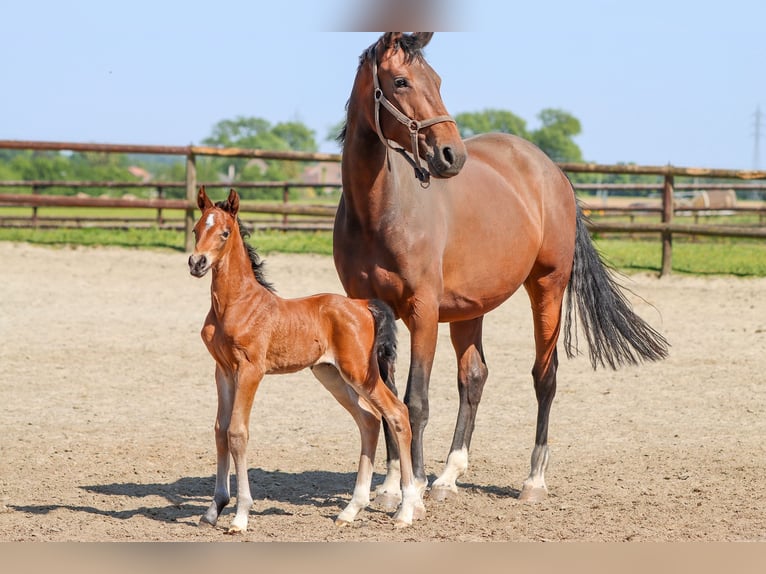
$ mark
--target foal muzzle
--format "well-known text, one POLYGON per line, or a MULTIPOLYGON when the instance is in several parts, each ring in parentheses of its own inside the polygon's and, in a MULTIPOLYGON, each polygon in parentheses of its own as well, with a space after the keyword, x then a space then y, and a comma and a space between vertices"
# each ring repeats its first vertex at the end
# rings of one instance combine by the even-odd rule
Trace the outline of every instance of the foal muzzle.
POLYGON ((198 277, 203 277, 207 272, 210 268, 210 265, 208 259, 204 254, 198 255, 192 254, 189 258, 188 263, 191 275, 198 277))

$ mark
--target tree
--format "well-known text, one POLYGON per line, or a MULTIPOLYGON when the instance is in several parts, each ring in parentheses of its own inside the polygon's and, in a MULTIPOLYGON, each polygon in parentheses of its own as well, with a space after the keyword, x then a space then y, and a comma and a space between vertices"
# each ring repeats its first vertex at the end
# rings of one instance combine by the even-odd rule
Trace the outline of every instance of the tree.
MULTIPOLYGON (((226 147, 237 147, 275 151, 298 151, 315 152, 318 148, 314 136, 314 132, 302 123, 295 121, 273 124, 263 118, 239 116, 232 120, 223 120, 214 125, 212 135, 202 141, 207 145, 226 147)), ((297 177, 303 167, 300 162, 293 162, 273 160, 265 161, 255 161, 244 158, 225 158, 213 160, 212 164, 216 166, 216 170, 222 179, 236 181, 287 181, 297 177)))
POLYGON ((493 132, 500 132, 513 134, 524 138, 528 138, 528 134, 525 121, 511 112, 506 110, 490 109, 486 109, 480 112, 469 112, 457 114, 454 118, 458 126, 461 137, 465 138, 482 133, 493 132))
POLYGON ((569 113, 559 109, 545 108, 537 116, 541 123, 541 127, 530 133, 530 140, 540 147, 552 160, 559 162, 583 162, 582 153, 578 145, 574 142, 573 138, 581 133, 581 125, 579 120, 569 113))
POLYGON ((461 136, 465 138, 482 133, 493 132, 511 133, 533 142, 555 161, 560 162, 583 162, 582 153, 578 145, 574 142, 573 138, 581 133, 581 126, 579 120, 569 113, 562 110, 551 108, 545 108, 537 116, 541 123, 541 127, 533 131, 528 130, 525 120, 506 110, 486 109, 480 112, 461 113, 454 116, 458 126, 461 136))

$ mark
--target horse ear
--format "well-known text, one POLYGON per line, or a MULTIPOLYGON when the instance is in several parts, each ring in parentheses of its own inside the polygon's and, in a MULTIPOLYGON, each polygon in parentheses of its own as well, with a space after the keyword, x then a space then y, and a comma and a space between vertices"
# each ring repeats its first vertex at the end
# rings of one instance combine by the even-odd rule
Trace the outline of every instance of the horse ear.
POLYGON ((239 208, 239 196, 234 188, 230 188, 230 192, 227 201, 227 210, 232 216, 236 216, 238 212, 239 208))
POLYGON ((427 45, 433 37, 434 33, 432 32, 417 32, 413 34, 416 40, 416 46, 421 49, 427 45))
POLYGON ((394 47, 395 43, 402 37, 402 32, 387 32, 378 40, 379 54, 383 54, 390 49, 394 47))
POLYGON ((201 211, 204 211, 209 208, 213 207, 213 203, 209 198, 206 193, 205 186, 201 185, 198 192, 197 203, 201 211))

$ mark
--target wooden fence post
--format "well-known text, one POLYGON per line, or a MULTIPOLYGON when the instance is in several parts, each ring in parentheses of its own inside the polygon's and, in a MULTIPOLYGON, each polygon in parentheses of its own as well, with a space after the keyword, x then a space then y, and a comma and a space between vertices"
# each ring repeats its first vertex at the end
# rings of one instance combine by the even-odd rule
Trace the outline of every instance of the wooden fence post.
POLYGON ((194 217, 194 211, 196 206, 197 186, 196 160, 194 154, 190 151, 186 157, 186 197, 188 204, 185 213, 185 231, 184 235, 185 243, 185 251, 188 253, 194 251, 195 243, 193 235, 194 217))
MULTIPOLYGON (((672 222, 674 210, 674 201, 673 197, 674 185, 674 179, 672 175, 666 175, 664 180, 662 208, 662 223, 669 224, 672 222)), ((662 259, 660 277, 669 276, 672 271, 672 233, 668 228, 662 232, 662 259)))
MULTIPOLYGON (((284 185, 282 192, 282 199, 283 205, 287 205, 289 201, 289 185, 284 185)), ((283 215, 282 221, 283 227, 283 231, 286 231, 288 223, 288 215, 286 211, 283 215)))

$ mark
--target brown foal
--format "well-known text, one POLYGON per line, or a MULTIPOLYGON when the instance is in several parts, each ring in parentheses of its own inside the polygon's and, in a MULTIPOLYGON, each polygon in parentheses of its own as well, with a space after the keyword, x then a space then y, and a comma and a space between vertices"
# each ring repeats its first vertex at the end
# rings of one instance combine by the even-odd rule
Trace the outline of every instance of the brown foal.
POLYGON ((199 522, 215 526, 223 509, 230 501, 229 486, 230 455, 234 461, 237 483, 237 508, 228 533, 244 532, 247 528, 249 511, 253 503, 247 473, 246 452, 249 436, 249 420, 255 393, 264 375, 296 372, 307 367, 352 416, 357 424, 361 435, 361 452, 356 482, 351 501, 336 519, 338 525, 349 523, 369 504, 373 464, 382 416, 394 432, 401 455, 402 504, 395 516, 396 526, 405 526, 426 513, 422 498, 415 485, 410 455, 411 433, 407 408, 386 385, 385 379, 393 376, 396 338, 394 317, 390 309, 380 301, 349 298, 335 294, 322 294, 296 299, 280 299, 263 277, 260 257, 244 240, 238 217, 239 198, 235 190, 231 190, 227 200, 214 205, 202 186, 198 194, 198 204, 203 214, 194 229, 197 244, 188 262, 192 276, 201 277, 212 271, 211 307, 201 332, 202 338, 216 363, 215 375, 218 403, 215 431, 217 454, 216 483, 213 502, 199 522))

